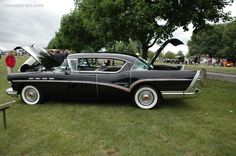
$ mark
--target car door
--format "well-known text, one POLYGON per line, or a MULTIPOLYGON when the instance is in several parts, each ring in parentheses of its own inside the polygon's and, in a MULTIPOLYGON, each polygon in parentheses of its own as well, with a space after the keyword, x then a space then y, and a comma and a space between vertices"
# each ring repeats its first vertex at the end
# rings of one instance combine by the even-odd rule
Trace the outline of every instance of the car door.
POLYGON ((72 72, 66 76, 69 81, 68 82, 67 89, 66 91, 69 97, 73 98, 77 98, 81 99, 86 98, 95 98, 97 97, 96 86, 96 74, 92 72, 87 72, 85 71, 81 72, 75 71, 77 72, 72 72))
POLYGON ((67 98, 77 99, 90 98, 95 98, 97 97, 96 86, 96 74, 94 73, 87 72, 65 71, 67 72, 49 73, 43 73, 37 76, 42 78, 41 79, 37 81, 41 82, 37 84, 40 88, 48 97, 67 98))
POLYGON ((91 65, 87 63, 91 63, 91 59, 87 58, 71 58, 73 59, 69 59, 68 62, 70 70, 65 72, 64 78, 63 79, 67 82, 65 91, 68 97, 73 98, 77 98, 81 99, 86 98, 95 98, 97 97, 96 84, 96 75, 92 66, 93 65, 91 65))
POLYGON ((108 62, 112 62, 110 67, 104 67, 104 69, 96 72, 96 76, 97 92, 98 98, 114 98, 127 96, 129 95, 130 77, 130 71, 128 70, 130 65, 127 62, 115 59, 107 59, 111 61, 105 61, 108 62), (113 62, 123 62, 123 64, 115 63, 113 62))

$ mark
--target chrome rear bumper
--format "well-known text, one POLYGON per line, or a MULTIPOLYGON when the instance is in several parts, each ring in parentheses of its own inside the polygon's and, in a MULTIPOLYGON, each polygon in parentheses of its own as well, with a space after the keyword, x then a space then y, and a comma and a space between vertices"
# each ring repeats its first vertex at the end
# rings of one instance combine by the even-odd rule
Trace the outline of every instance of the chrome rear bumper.
POLYGON ((14 91, 12 87, 9 88, 5 90, 7 91, 5 91, 7 95, 14 97, 17 97, 17 91, 14 91))
POLYGON ((195 88, 193 92, 184 92, 184 96, 185 100, 187 98, 192 98, 196 97, 201 94, 201 90, 197 88, 195 88))
POLYGON ((181 99, 185 98, 183 99, 198 97, 196 96, 200 95, 201 91, 201 89, 200 91, 197 87, 196 89, 193 90, 195 91, 188 91, 190 92, 184 91, 162 91, 161 94, 162 92, 162 97, 165 99, 181 99))
POLYGON ((197 71, 191 83, 188 88, 184 91, 162 91, 161 94, 162 92, 162 96, 164 99, 181 98, 185 98, 185 99, 189 98, 193 98, 198 96, 199 94, 200 96, 201 90, 197 88, 196 89, 196 85, 197 81, 202 81, 202 79, 204 80, 201 76, 201 71, 197 71))

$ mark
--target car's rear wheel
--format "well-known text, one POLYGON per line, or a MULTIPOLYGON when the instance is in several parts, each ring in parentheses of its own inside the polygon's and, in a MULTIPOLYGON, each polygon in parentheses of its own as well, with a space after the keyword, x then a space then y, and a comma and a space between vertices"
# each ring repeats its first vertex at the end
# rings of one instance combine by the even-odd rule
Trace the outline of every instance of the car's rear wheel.
POLYGON ((161 101, 161 94, 152 87, 150 86, 142 86, 135 90, 135 91, 133 95, 133 99, 136 105, 143 109, 150 109, 156 106, 157 105, 159 105, 161 101))
POLYGON ((28 85, 24 87, 23 88, 21 92, 21 98, 24 102, 25 103, 29 105, 34 105, 39 103, 42 102, 43 98, 43 96, 39 89, 34 86, 30 85, 28 85))

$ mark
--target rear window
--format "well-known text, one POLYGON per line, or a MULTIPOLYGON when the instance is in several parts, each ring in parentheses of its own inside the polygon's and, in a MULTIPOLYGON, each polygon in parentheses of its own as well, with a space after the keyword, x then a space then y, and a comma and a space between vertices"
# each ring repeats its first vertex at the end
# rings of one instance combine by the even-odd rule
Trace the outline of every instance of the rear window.
POLYGON ((148 70, 149 68, 149 67, 148 63, 144 60, 139 58, 134 65, 132 69, 133 70, 148 70))

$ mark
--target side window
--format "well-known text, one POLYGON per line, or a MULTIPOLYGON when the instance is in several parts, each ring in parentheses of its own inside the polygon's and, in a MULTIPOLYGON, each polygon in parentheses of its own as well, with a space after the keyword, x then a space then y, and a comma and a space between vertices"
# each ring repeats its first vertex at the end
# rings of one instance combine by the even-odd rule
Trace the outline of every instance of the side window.
POLYGON ((78 58, 77 62, 78 60, 77 71, 94 71, 96 69, 96 65, 95 64, 96 60, 93 58, 78 58))
POLYGON ((144 62, 140 60, 137 60, 137 61, 133 67, 132 70, 148 70, 149 68, 148 64, 147 64, 144 62))
POLYGON ((91 71, 108 72, 116 72, 120 70, 125 64, 126 62, 122 60, 111 58, 79 58, 77 59, 70 59, 68 62, 70 67, 72 71, 91 71))
POLYGON ((96 70, 96 71, 107 72, 116 72, 120 70, 125 64, 126 62, 122 60, 110 58, 104 59, 99 59, 101 58, 97 59, 96 70))

